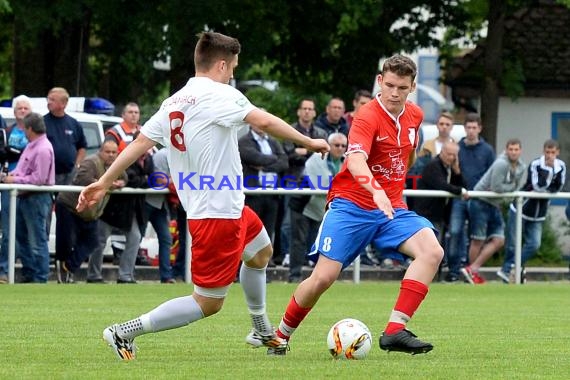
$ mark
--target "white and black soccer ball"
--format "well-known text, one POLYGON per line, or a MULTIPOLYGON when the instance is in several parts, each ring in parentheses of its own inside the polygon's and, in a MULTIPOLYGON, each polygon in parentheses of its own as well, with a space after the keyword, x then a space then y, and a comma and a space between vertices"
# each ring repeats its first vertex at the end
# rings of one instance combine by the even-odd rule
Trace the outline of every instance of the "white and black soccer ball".
POLYGON ((366 325, 362 322, 356 319, 348 318, 337 322, 331 328, 328 334, 327 343, 329 351, 335 359, 359 360, 364 359, 370 351, 372 343, 372 334, 366 325))

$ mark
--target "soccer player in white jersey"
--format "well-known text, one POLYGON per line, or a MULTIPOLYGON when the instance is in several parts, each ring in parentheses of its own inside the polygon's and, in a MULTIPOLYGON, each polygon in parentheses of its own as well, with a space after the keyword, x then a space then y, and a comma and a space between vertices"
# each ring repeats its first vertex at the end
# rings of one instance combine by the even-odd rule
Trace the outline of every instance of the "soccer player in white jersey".
POLYGON ((108 327, 103 331, 103 337, 121 359, 130 361, 135 355, 134 338, 143 334, 181 327, 219 312, 241 261, 240 280, 254 328, 245 340, 250 344, 272 348, 283 348, 287 343, 276 335, 266 313, 266 266, 273 252, 268 235, 257 215, 245 205, 241 182, 242 169, 238 149, 237 129, 248 124, 256 126, 272 135, 295 142, 310 150, 324 154, 330 149, 325 140, 314 140, 302 135, 281 119, 252 105, 242 93, 228 84, 238 63, 240 45, 237 39, 213 32, 200 33, 194 56, 196 73, 182 89, 164 101, 158 112, 144 125, 138 138, 127 147, 100 180, 84 189, 80 195, 77 208, 81 210, 92 206, 101 200, 116 177, 148 149, 159 143, 168 149, 168 161, 180 200, 188 216, 188 226, 192 239, 192 254, 191 271, 194 288, 192 295, 170 300, 135 319, 108 327))

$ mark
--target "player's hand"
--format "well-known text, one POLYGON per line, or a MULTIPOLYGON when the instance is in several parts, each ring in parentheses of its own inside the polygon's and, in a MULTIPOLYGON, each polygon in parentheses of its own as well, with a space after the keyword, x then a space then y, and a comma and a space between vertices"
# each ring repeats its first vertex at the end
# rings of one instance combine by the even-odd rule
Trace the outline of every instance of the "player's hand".
POLYGON ((76 208, 77 211, 80 212, 89 208, 101 201, 107 192, 108 188, 102 184, 98 181, 91 184, 82 190, 79 196, 78 201, 76 208))
POLYGON ((307 145, 306 144, 306 148, 312 151, 317 153, 321 153, 322 157, 324 158, 326 153, 330 152, 330 147, 328 143, 323 139, 311 139, 307 145))
POLYGON ((458 174, 460 173, 460 169, 459 162, 456 158, 456 160, 454 160, 451 166, 452 171, 456 174, 458 174))
POLYGON ((379 210, 381 210, 389 219, 393 219, 394 210, 391 203, 384 190, 376 190, 373 195, 373 199, 379 210))

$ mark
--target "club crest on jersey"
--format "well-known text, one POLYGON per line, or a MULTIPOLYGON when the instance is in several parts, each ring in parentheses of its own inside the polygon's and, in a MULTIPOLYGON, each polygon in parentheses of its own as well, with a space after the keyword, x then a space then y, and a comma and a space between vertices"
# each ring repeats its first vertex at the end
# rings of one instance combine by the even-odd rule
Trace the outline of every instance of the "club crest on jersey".
POLYGON ((248 100, 245 98, 241 98, 237 100, 236 99, 236 104, 241 107, 243 108, 244 107, 248 104, 248 100))
POLYGON ((416 132, 415 128, 411 128, 408 130, 408 134, 409 140, 412 145, 413 146, 415 142, 416 132))

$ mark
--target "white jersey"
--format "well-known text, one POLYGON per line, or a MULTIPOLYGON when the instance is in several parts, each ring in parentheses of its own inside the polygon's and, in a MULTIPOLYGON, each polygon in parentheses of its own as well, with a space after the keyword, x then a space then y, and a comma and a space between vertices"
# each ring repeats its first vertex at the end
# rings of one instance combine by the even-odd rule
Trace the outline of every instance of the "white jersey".
POLYGON ((180 90, 162 103, 160 110, 142 127, 141 134, 168 148, 168 160, 172 178, 182 205, 186 211, 188 219, 220 218, 227 219, 236 219, 240 217, 244 206, 244 196, 242 188, 242 168, 238 147, 237 131, 246 124, 244 120, 247 114, 255 108, 241 92, 229 85, 216 82, 206 77, 194 77, 180 90))

